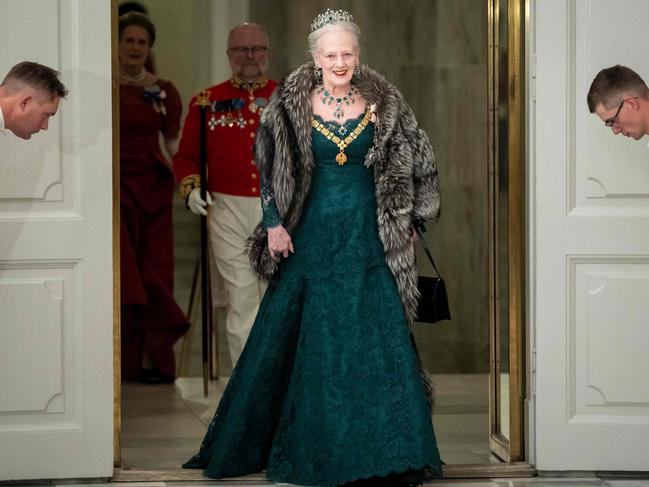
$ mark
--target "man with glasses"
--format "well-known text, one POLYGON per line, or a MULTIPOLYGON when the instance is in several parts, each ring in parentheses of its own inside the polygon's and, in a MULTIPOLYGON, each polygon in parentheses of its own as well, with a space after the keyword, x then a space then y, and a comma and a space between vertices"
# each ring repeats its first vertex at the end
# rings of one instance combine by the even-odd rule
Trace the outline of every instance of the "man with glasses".
POLYGON ((213 295, 224 295, 226 310, 226 332, 231 361, 235 365, 244 346, 266 286, 252 272, 246 252, 246 240, 262 217, 259 190, 259 177, 253 156, 253 146, 260 115, 277 84, 266 77, 269 54, 269 38, 264 28, 257 23, 246 23, 235 27, 229 33, 227 54, 233 74, 229 80, 208 88, 209 102, 206 119, 208 174, 206 202, 200 196, 200 186, 205 183, 199 177, 200 135, 200 117, 195 98, 191 100, 178 150, 174 158, 174 171, 179 184, 179 190, 189 209, 197 215, 207 215, 211 256, 218 272, 212 272, 212 283, 213 295))
POLYGON ((592 83, 587 96, 587 101, 590 113, 594 113, 603 121, 606 126, 611 128, 615 135, 622 134, 637 140, 649 133, 649 89, 641 77, 635 72, 629 68, 621 65, 617 65, 602 70, 597 74, 592 83))

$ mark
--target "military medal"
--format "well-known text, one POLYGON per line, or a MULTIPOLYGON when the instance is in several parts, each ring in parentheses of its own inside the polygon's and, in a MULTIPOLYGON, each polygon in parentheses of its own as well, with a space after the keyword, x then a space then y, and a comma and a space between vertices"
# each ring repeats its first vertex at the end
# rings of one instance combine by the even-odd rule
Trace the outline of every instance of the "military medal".
POLYGON ((219 100, 215 100, 210 103, 214 122, 210 121, 207 125, 213 130, 216 125, 232 127, 236 125, 243 128, 240 120, 242 117, 241 110, 245 105, 245 100, 242 98, 231 98, 233 99, 219 100), (226 113, 221 113, 221 115, 218 119, 214 118, 214 112, 228 112, 226 113), (235 117, 232 113, 233 109, 239 111, 239 115, 235 117))
POLYGON ((267 99, 262 97, 252 98, 251 96, 250 100, 249 109, 252 113, 257 113, 257 112, 261 113, 267 104, 267 99))
POLYGON ((220 111, 224 111, 239 110, 244 107, 245 103, 242 98, 233 98, 224 100, 212 101, 211 105, 211 109, 213 112, 220 111))

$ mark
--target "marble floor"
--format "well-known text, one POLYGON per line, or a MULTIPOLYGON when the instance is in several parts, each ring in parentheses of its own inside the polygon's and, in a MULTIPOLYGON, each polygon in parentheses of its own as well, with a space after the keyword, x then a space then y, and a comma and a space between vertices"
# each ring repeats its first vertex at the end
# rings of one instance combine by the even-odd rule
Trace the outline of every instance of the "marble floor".
MULTIPOLYGON (((198 378, 181 378, 171 385, 146 385, 133 383, 125 384, 122 390, 122 468, 116 470, 113 479, 22 482, 0 482, 0 487, 46 485, 73 487, 90 485, 94 487, 188 487, 210 486, 221 487, 259 487, 272 485, 259 474, 232 480, 217 481, 204 478, 198 471, 180 471, 179 465, 196 451, 225 385, 225 380, 214 381, 209 384, 209 399, 204 399, 202 391, 202 380, 198 378), (172 478, 181 480, 151 481, 160 478, 172 478)), ((438 395, 434 420, 441 453, 447 464, 482 464, 498 462, 489 453, 487 440, 488 432, 488 420, 487 377, 482 375, 435 376, 438 395)), ((448 479, 429 482, 427 486, 468 487, 649 487, 649 478, 624 479, 615 477, 601 478, 592 473, 581 473, 563 477, 538 476, 530 478, 448 479)))
MULTIPOLYGON (((226 384, 224 379, 211 382, 207 399, 203 397, 202 378, 178 378, 175 384, 155 386, 135 383, 125 383, 122 390, 122 468, 128 470, 160 470, 177 469, 182 462, 190 458, 198 447, 226 384)), ((442 457, 447 464, 485 464, 499 461, 490 455, 488 444, 488 376, 477 375, 440 375, 434 377, 437 391, 434 425, 442 457)))
MULTIPOLYGON (((444 480, 430 482, 425 485, 436 487, 563 487, 649 487, 649 479, 629 479, 625 480, 613 479, 606 479, 590 477, 572 477, 568 478, 552 477, 540 477, 520 479, 505 479, 465 480, 452 481, 444 480)), ((80 482, 59 482, 55 481, 44 483, 10 483, 0 482, 2 486, 9 485, 17 487, 21 486, 48 485, 71 487, 83 486, 104 487, 198 487, 203 486, 226 487, 265 487, 271 485, 277 485, 290 486, 290 484, 272 484, 267 482, 253 481, 240 481, 236 482, 203 480, 197 481, 112 482, 108 483, 92 481, 80 482)))

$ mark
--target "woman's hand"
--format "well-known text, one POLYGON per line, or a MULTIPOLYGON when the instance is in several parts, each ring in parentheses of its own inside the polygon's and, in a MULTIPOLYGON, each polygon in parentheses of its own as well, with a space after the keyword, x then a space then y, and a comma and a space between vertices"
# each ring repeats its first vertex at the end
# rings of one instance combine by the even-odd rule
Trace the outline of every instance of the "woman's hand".
POLYGON ((290 235, 282 225, 278 225, 278 226, 267 229, 268 237, 268 246, 271 256, 275 258, 282 256, 286 259, 289 255, 289 251, 294 254, 294 249, 290 235))

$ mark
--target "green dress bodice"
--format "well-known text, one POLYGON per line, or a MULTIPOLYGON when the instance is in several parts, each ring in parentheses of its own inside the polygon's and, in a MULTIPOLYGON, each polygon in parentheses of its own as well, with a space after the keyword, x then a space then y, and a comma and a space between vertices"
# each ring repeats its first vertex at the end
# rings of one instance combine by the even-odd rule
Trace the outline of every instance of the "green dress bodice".
MULTIPOLYGON (((342 166, 335 161, 339 151, 339 147, 316 130, 312 129, 312 147, 315 163, 309 195, 298 226, 292 237, 296 253, 283 263, 281 272, 306 274, 311 277, 345 274, 378 265, 385 265, 383 248, 378 237, 373 169, 364 165, 365 156, 372 142, 374 126, 370 123, 344 151, 348 159, 342 166)), ((349 134, 360 121, 361 117, 349 120, 341 126, 346 131, 339 135, 349 134)), ((336 131, 335 125, 329 122, 328 127, 336 131)))

